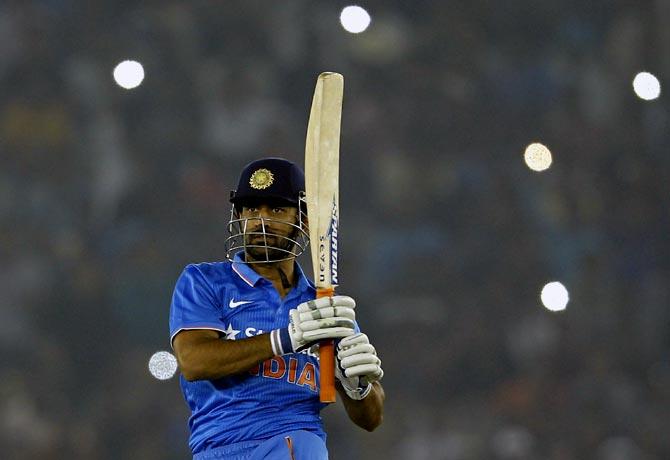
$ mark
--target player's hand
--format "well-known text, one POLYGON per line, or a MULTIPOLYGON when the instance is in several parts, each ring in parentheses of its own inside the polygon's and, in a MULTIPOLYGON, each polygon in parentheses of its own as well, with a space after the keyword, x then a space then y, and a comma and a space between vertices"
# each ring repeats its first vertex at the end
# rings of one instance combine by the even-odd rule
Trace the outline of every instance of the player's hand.
POLYGON ((340 380, 347 394, 351 399, 360 400, 366 397, 372 389, 372 383, 381 379, 384 373, 381 367, 381 360, 377 355, 374 347, 369 341, 368 336, 362 333, 358 333, 344 338, 339 342, 337 349, 336 377, 340 380))
POLYGON ((287 328, 274 330, 271 334, 271 341, 274 352, 278 355, 297 352, 306 348, 315 342, 326 339, 333 339, 346 337, 354 334, 355 322, 355 301, 349 296, 334 296, 321 298, 302 303, 295 309, 289 310, 290 322, 287 328))

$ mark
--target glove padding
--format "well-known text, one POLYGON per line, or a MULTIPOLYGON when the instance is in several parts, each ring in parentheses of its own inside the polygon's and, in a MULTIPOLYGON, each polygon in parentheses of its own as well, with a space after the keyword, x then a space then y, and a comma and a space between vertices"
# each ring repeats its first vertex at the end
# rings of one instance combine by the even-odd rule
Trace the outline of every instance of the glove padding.
POLYGON ((366 334, 358 333, 344 338, 338 343, 337 360, 335 374, 342 384, 347 394, 351 399, 360 400, 366 397, 372 389, 372 383, 381 380, 384 374, 381 365, 381 360, 377 355, 374 346, 370 343, 366 334))
POLYGON ((355 322, 355 301, 349 296, 333 296, 320 298, 299 304, 297 308, 289 311, 290 324, 287 328, 278 329, 271 332, 271 341, 273 352, 277 355, 281 355, 298 352, 308 347, 313 343, 321 340, 341 338, 354 334, 355 322))

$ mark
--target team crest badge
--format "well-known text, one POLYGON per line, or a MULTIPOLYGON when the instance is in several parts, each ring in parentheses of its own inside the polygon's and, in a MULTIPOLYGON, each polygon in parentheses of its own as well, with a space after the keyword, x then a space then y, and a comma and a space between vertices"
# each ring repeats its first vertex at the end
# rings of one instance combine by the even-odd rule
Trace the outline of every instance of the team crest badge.
POLYGON ((252 188, 260 190, 265 189, 269 187, 273 184, 274 180, 274 176, 272 172, 267 169, 263 168, 257 170, 252 174, 250 178, 249 183, 252 188))

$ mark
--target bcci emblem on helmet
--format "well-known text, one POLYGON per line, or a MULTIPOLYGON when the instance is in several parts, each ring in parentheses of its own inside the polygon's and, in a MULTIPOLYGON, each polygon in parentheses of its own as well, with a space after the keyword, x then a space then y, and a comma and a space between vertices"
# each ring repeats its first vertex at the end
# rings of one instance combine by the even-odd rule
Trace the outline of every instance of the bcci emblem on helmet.
POLYGON ((262 168, 253 172, 251 176, 249 181, 249 185, 253 188, 259 190, 265 189, 269 187, 273 184, 274 180, 274 175, 269 169, 262 168))

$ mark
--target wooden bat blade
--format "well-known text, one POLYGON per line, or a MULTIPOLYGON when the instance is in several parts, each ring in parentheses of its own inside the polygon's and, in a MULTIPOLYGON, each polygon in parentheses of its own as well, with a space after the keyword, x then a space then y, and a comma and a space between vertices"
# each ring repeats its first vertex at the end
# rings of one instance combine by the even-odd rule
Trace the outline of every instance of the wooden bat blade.
MULTIPOLYGON (((343 94, 343 76, 337 73, 327 72, 319 75, 314 92, 307 131, 305 149, 305 182, 310 241, 314 280, 317 287, 317 297, 332 296, 338 281, 338 234, 339 212, 339 153, 341 118, 343 94)), ((334 351, 333 340, 320 342, 320 401, 325 402, 335 402, 336 396, 334 370, 334 351)))
POLYGON ((337 235, 339 216, 339 157, 341 114, 343 94, 343 76, 336 73, 323 73, 318 77, 312 103, 306 138, 305 155, 305 185, 312 259, 315 284, 320 288, 332 288, 338 284, 337 260, 337 235))

